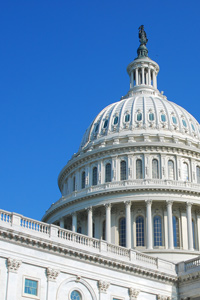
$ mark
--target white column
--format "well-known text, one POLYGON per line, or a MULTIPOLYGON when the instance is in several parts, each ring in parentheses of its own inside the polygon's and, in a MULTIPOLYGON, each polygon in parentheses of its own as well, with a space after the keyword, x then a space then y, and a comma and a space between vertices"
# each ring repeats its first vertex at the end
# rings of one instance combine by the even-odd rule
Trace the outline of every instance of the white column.
POLYGON ((145 82, 144 75, 144 67, 142 67, 142 84, 146 83, 145 82))
POLYGON ((136 86, 138 85, 138 68, 135 69, 135 74, 136 86))
POLYGON ((182 244, 183 250, 188 250, 188 237, 187 224, 187 220, 186 211, 183 209, 181 209, 181 228, 180 233, 182 240, 182 244))
POLYGON ((155 69, 154 71, 153 69, 153 87, 156 88, 157 88, 156 79, 155 69))
POLYGON ((198 212, 197 217, 197 232, 198 240, 197 238, 198 244, 198 249, 200 252, 200 212, 198 212))
POLYGON ((131 71, 131 75, 130 88, 133 88, 134 87, 134 83, 133 72, 135 71, 131 71))
POLYGON ((106 209, 106 241, 109 243, 111 243, 111 204, 107 204, 105 205, 106 209))
POLYGON ((46 269, 47 281, 47 300, 52 300, 56 299, 56 289, 57 291, 56 284, 56 280, 60 272, 57 270, 49 268, 46 269))
POLYGON ((148 200, 144 201, 146 202, 146 217, 147 221, 146 226, 146 235, 147 245, 147 249, 152 249, 152 215, 151 210, 152 200, 148 200))
POLYGON ((151 70, 152 69, 148 68, 148 85, 151 85, 151 70))
POLYGON ((73 214, 72 212, 72 230, 73 232, 77 232, 77 215, 75 211, 73 214))
POLYGON ((60 220, 60 227, 63 228, 64 228, 64 218, 63 216, 60 220))
POLYGON ((131 203, 132 202, 129 201, 125 202, 126 212, 126 246, 127 248, 131 248, 131 203))
POLYGON ((5 300, 10 300, 17 299, 16 297, 18 289, 18 280, 19 276, 18 274, 18 270, 22 263, 21 261, 15 259, 9 258, 7 260, 7 264, 8 272, 7 279, 6 296, 5 300))
POLYGON ((172 214, 172 205, 173 201, 167 201, 167 215, 168 231, 168 249, 174 249, 173 234, 173 229, 172 214))
POLYGON ((187 202, 187 219, 188 235, 188 250, 194 250, 193 245, 193 237, 192 222, 192 216, 191 211, 192 203, 187 202))
POLYGON ((92 219, 92 207, 90 207, 87 209, 88 215, 88 225, 87 229, 88 233, 88 237, 92 237, 93 226, 92 219))

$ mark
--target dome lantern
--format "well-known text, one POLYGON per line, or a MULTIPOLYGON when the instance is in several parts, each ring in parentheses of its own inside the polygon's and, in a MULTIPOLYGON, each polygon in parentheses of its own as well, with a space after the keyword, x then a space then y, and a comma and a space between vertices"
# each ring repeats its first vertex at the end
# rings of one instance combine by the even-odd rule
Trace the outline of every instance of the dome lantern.
POLYGON ((145 89, 150 90, 157 91, 157 75, 159 71, 159 67, 157 63, 152 60, 148 57, 148 50, 146 46, 146 45, 148 41, 146 33, 144 30, 144 25, 139 26, 139 35, 140 45, 138 49, 137 50, 138 57, 132 62, 128 65, 127 70, 128 73, 130 77, 130 88, 129 95, 136 91, 145 89))

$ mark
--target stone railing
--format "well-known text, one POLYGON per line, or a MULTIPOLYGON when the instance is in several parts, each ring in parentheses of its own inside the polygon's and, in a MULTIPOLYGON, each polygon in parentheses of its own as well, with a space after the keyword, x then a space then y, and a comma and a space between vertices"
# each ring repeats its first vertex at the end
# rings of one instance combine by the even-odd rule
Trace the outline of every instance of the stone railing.
POLYGON ((12 213, 2 210, 0 210, 0 226, 2 231, 9 229, 10 233, 12 229, 16 234, 28 235, 27 234, 33 238, 44 238, 46 242, 49 238, 50 243, 54 242, 65 247, 72 247, 77 249, 77 251, 81 251, 86 250, 87 252, 91 251, 93 255, 101 255, 112 258, 117 258, 124 261, 145 267, 149 266, 154 269, 163 269, 173 273, 175 272, 175 264, 167 262, 139 252, 135 250, 108 243, 106 241, 88 237, 88 236, 67 230, 55 225, 42 222, 31 219, 18 214, 12 213))
POLYGON ((185 263, 185 271, 195 268, 200 266, 200 257, 197 257, 197 258, 190 260, 186 262, 185 263))
POLYGON ((136 255, 136 259, 139 260, 140 260, 146 263, 156 265, 158 264, 158 259, 150 256, 148 255, 142 254, 144 253, 137 252, 136 255))
POLYGON ((127 189, 136 188, 134 189, 148 188, 156 186, 158 188, 174 187, 176 189, 181 188, 182 190, 184 189, 188 190, 188 189, 196 191, 199 191, 200 187, 200 184, 190 182, 173 180, 161 179, 140 179, 136 180, 114 181, 113 182, 101 184, 99 185, 87 187, 84 189, 78 190, 60 198, 57 202, 52 204, 50 208, 47 211, 45 215, 52 211, 53 210, 61 204, 65 202, 69 202, 75 199, 76 198, 81 198, 93 193, 98 193, 105 192, 105 190, 110 190, 123 189, 125 186, 127 191, 127 189))

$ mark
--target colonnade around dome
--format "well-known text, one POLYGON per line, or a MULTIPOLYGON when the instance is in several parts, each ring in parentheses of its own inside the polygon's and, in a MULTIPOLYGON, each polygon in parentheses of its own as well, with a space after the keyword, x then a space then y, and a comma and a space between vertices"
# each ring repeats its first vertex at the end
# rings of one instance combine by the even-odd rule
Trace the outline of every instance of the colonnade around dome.
POLYGON ((99 239, 105 240, 109 243, 115 244, 129 248, 135 248, 141 251, 147 250, 156 249, 161 251, 165 249, 173 249, 189 251, 200 251, 200 212, 199 207, 189 202, 174 202, 171 200, 161 201, 147 200, 138 202, 129 200, 125 202, 109 204, 109 203, 99 206, 91 206, 86 209, 75 212, 70 215, 61 218, 55 224, 67 229, 99 239))

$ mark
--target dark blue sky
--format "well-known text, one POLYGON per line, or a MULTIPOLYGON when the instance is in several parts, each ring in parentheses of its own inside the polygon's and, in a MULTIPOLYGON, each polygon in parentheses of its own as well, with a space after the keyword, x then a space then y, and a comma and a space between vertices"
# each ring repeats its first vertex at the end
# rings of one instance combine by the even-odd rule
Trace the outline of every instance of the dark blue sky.
POLYGON ((77 150, 84 132, 98 112, 110 103, 120 100, 121 96, 126 94, 129 88, 129 80, 126 70, 127 65, 136 57, 136 51, 139 45, 138 36, 138 27, 144 23, 148 38, 149 56, 160 65, 160 72, 158 76, 158 88, 164 92, 168 99, 184 107, 200 121, 199 103, 200 69, 199 53, 200 49, 200 15, 200 1, 139 1, 129 0, 119 1, 115 0, 43 1, 19 0, 17 1, 0 1, 0 33, 1 37, 0 56, 0 128, 1 136, 0 159, 0 194, 1 208, 9 211, 13 211, 35 219, 40 219, 48 207, 61 197, 57 184, 57 176, 62 168, 77 150))

